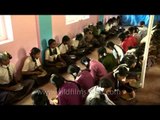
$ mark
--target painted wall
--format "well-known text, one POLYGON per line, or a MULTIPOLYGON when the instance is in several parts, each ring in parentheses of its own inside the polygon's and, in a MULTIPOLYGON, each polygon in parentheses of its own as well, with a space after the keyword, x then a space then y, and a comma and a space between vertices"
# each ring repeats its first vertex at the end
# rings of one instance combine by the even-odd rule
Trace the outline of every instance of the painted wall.
POLYGON ((3 50, 10 52, 13 57, 11 61, 13 63, 17 66, 15 67, 19 69, 22 67, 22 61, 27 54, 29 54, 32 47, 38 47, 38 39, 37 30, 36 26, 37 26, 36 20, 36 16, 34 15, 13 15, 11 16, 13 32, 14 40, 13 42, 8 43, 1 45, 0 46, 0 51, 5 51, 3 50))
POLYGON ((0 46, 0 51, 8 51, 13 57, 11 61, 11 62, 15 64, 18 71, 18 73, 19 73, 22 67, 24 59, 25 59, 26 55, 29 55, 30 51, 32 48, 33 47, 38 47, 42 50, 44 50, 47 42, 51 37, 56 38, 60 43, 63 36, 63 35, 67 34, 71 37, 73 38, 77 33, 82 32, 83 28, 84 27, 89 24, 91 23, 96 24, 96 23, 98 20, 98 16, 94 15, 90 16, 90 18, 86 20, 77 22, 77 23, 72 24, 68 25, 65 25, 65 16, 63 15, 54 15, 56 16, 42 15, 38 16, 34 15, 12 15, 11 18, 12 22, 12 26, 13 30, 14 41, 12 42, 1 45, 0 46), (45 42, 45 46, 44 44, 45 42))
POLYGON ((99 21, 105 22, 104 21, 104 15, 99 15, 99 21))
POLYGON ((85 20, 74 23, 73 24, 65 25, 65 15, 53 15, 52 18, 52 23, 53 39, 54 37, 57 41, 58 42, 60 43, 62 38, 64 35, 68 35, 72 38, 75 37, 76 34, 81 32, 83 31, 83 27, 84 27, 89 24, 93 23, 94 25, 96 24, 98 20, 98 16, 96 15, 90 15, 90 18, 85 20))
POLYGON ((46 49, 48 45, 48 41, 51 37, 52 39, 52 22, 51 15, 39 15, 38 20, 39 26, 38 24, 39 28, 39 32, 40 40, 40 44, 42 56, 42 61, 44 61, 45 49, 46 49))

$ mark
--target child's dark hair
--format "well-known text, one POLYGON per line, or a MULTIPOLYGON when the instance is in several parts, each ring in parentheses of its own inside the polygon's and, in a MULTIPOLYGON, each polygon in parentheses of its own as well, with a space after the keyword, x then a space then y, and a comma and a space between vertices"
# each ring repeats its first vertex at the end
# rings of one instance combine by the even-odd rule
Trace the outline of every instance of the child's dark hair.
POLYGON ((106 47, 100 47, 98 50, 98 54, 102 56, 106 56, 107 52, 105 48, 106 47))
POLYGON ((55 39, 49 39, 48 43, 49 47, 47 48, 49 48, 49 52, 50 56, 54 55, 55 52, 57 55, 57 52, 55 48, 53 53, 50 47, 50 46, 53 42, 57 42, 56 41, 55 39))
POLYGON ((80 68, 74 64, 71 65, 70 64, 67 70, 68 73, 73 75, 75 79, 76 76, 72 74, 74 73, 78 74, 80 70, 80 68))
POLYGON ((110 41, 106 43, 106 47, 107 47, 110 48, 108 47, 114 48, 114 44, 115 45, 112 41, 110 41))
POLYGON ((53 42, 56 42, 56 40, 54 39, 49 39, 48 43, 49 47, 53 42))
POLYGON ((34 55, 35 55, 40 52, 40 49, 36 47, 34 47, 31 49, 31 53, 29 54, 34 55))
POLYGON ((127 76, 129 71, 129 67, 128 69, 127 66, 122 64, 118 66, 114 71, 115 74, 122 76, 127 76))
POLYGON ((64 37, 63 35, 62 42, 62 43, 66 42, 70 40, 69 36, 65 35, 64 37))
POLYGON ((117 73, 121 76, 125 76, 128 75, 128 69, 125 67, 121 67, 117 70, 119 70, 119 73, 117 73))
POLYGON ((135 32, 136 33, 140 32, 139 31, 138 27, 136 26, 132 27, 134 28, 135 32))
POLYGON ((84 66, 89 66, 90 59, 86 56, 85 56, 81 58, 81 64, 86 65, 84 66))
POLYGON ((121 63, 122 64, 126 63, 128 65, 129 69, 133 63, 137 63, 137 59, 135 55, 125 55, 122 60, 121 63))
POLYGON ((128 28, 129 33, 133 34, 134 30, 134 27, 132 26, 128 28))
POLYGON ((129 34, 130 34, 128 30, 124 32, 125 34, 126 39, 128 36, 129 38, 129 34))
POLYGON ((99 98, 93 98, 89 103, 89 105, 108 105, 105 101, 105 97, 103 93, 100 93, 99 97, 100 96, 99 98))
POLYGON ((34 105, 50 105, 50 103, 45 91, 41 89, 36 89, 38 90, 33 91, 31 95, 31 97, 34 103, 34 105))
POLYGON ((39 48, 35 47, 34 46, 31 50, 30 56, 31 56, 33 61, 36 62, 35 57, 34 59, 33 55, 37 55, 35 54, 40 53, 41 50, 39 48))
POLYGON ((123 32, 119 34, 118 37, 118 39, 119 37, 121 41, 124 41, 125 37, 126 39, 126 34, 123 32))
POLYGON ((83 39, 83 35, 80 33, 76 35, 76 40, 80 40, 79 41, 83 39))
POLYGON ((56 86, 57 87, 57 91, 59 91, 59 90, 64 83, 66 82, 70 82, 76 84, 80 91, 81 89, 81 88, 79 84, 73 81, 66 80, 65 78, 60 75, 52 74, 50 80, 50 82, 56 86))
POLYGON ((140 25, 145 25, 145 22, 144 21, 140 21, 140 25))
POLYGON ((85 34, 91 30, 87 27, 88 28, 84 28, 83 30, 84 34, 85 34))
POLYGON ((108 88, 112 87, 113 89, 113 85, 114 86, 112 81, 111 80, 104 77, 100 79, 98 87, 99 86, 103 88, 108 88))
POLYGON ((5 51, 6 52, 0 52, 0 61, 1 63, 4 59, 4 61, 8 59, 12 59, 12 56, 9 54, 11 53, 9 53, 5 51))

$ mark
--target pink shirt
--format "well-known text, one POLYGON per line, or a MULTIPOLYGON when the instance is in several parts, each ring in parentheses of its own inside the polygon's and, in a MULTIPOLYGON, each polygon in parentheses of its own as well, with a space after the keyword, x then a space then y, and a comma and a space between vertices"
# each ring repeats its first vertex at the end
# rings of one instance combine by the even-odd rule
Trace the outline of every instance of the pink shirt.
POLYGON ((93 60, 93 58, 90 62, 90 68, 89 66, 90 72, 91 74, 94 79, 96 85, 98 83, 98 79, 99 81, 102 77, 107 75, 107 71, 104 66, 103 64, 96 60, 93 60))
POLYGON ((75 83, 69 82, 66 83, 65 82, 59 90, 58 93, 58 105, 82 105, 82 100, 81 89, 80 91, 78 87, 75 83))
POLYGON ((81 88, 85 90, 84 92, 86 92, 87 94, 88 90, 89 89, 94 86, 94 80, 89 70, 85 70, 81 71, 81 72, 77 78, 76 77, 76 81, 81 87, 81 88))

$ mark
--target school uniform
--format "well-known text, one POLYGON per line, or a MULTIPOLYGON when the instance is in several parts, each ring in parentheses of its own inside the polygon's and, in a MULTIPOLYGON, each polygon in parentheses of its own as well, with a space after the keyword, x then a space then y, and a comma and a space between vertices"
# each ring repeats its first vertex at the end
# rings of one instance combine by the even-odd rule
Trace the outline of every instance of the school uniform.
POLYGON ((61 58, 60 60, 61 55, 60 57, 60 52, 58 47, 54 48, 49 48, 51 49, 48 48, 46 49, 45 54, 45 63, 46 61, 45 65, 45 69, 47 72, 51 72, 52 70, 52 73, 58 74, 60 70, 61 71, 63 72, 66 71, 66 66, 63 66, 59 67, 59 64, 63 63, 62 62, 61 58), (48 60, 49 64, 48 66, 47 62, 48 60), (54 64, 56 66, 50 66, 54 64), (57 67, 58 65, 58 69, 57 67))
POLYGON ((108 105, 114 105, 116 104, 112 102, 107 95, 108 94, 102 93, 103 91, 105 89, 98 86, 95 86, 93 87, 88 90, 89 94, 86 99, 85 104, 86 105, 90 105, 91 100, 94 98, 100 98, 100 96, 101 92, 105 97, 105 101, 107 104, 108 105))
MULTIPOLYGON (((25 60, 22 70, 22 72, 31 71, 37 71, 38 67, 42 66, 41 65, 41 63, 38 57, 38 59, 35 59, 35 62, 33 61, 31 56, 28 56, 25 60)), ((23 78, 26 79, 31 79, 35 80, 35 81, 38 86, 41 85, 42 85, 48 82, 50 77, 51 72, 49 75, 48 72, 45 76, 39 77, 37 76, 39 75, 23 75, 23 78)))
POLYGON ((75 50, 78 48, 79 44, 79 40, 73 39, 71 41, 71 47, 72 45, 75 50))
POLYGON ((35 59, 35 62, 33 61, 31 56, 28 56, 25 60, 22 70, 22 72, 25 71, 33 71, 37 69, 37 68, 41 66, 41 63, 38 57, 38 59, 35 59))
MULTIPOLYGON (((109 74, 104 77, 111 80, 114 82, 114 90, 116 91, 121 90, 119 91, 125 90, 129 93, 130 93, 134 90, 128 85, 130 84, 126 83, 125 84, 122 82, 116 79, 116 74, 115 76, 114 72, 109 72, 111 73, 107 73, 109 74)), ((114 97, 115 97, 115 96, 113 93, 114 97)), ((118 97, 120 94, 118 95, 117 93, 118 97)), ((111 96, 112 96, 112 95, 111 94, 111 96)))
POLYGON ((84 42, 83 44, 84 41, 83 40, 79 41, 79 40, 74 39, 72 40, 71 41, 71 46, 73 47, 73 51, 72 49, 71 54, 75 55, 77 59, 81 58, 85 53, 86 55, 86 51, 84 47, 84 42), (81 49, 81 47, 82 47, 82 48, 81 49))
POLYGON ((108 72, 114 71, 113 70, 116 66, 117 68, 118 63, 114 56, 112 55, 114 54, 110 54, 108 53, 107 55, 99 58, 99 60, 105 67, 108 72))
POLYGON ((90 65, 89 66, 90 72, 95 82, 95 84, 98 84, 98 82, 103 76, 107 75, 107 71, 104 66, 103 64, 96 60, 92 60, 94 59, 90 60, 90 64, 89 62, 90 65))
POLYGON ((64 45, 62 42, 59 46, 60 54, 64 54, 67 53, 68 49, 69 51, 68 45, 64 45))
POLYGON ((75 81, 79 84, 86 94, 87 96, 88 90, 89 89, 94 86, 94 80, 90 73, 90 71, 86 70, 84 70, 80 72, 80 74, 76 77, 75 81))
POLYGON ((105 31, 108 32, 112 27, 112 25, 110 25, 107 23, 105 27, 105 31))
POLYGON ((67 65, 73 64, 73 62, 71 58, 68 54, 69 54, 68 51, 69 50, 68 45, 64 45, 62 42, 59 46, 60 53, 62 58, 66 61, 67 65))
POLYGON ((15 73, 15 69, 13 64, 9 64, 8 66, 2 66, 4 65, 1 66, 0 64, 0 84, 2 85, 9 84, 11 82, 9 74, 7 68, 8 67, 10 72, 11 78, 15 77, 13 76, 15 73))
POLYGON ((50 55, 50 51, 49 48, 46 49, 45 54, 45 60, 47 60, 51 62, 57 61, 56 60, 58 56, 59 54, 60 56, 60 51, 58 47, 55 48, 51 48, 52 55, 50 55))
POLYGON ((22 99, 31 92, 32 89, 34 84, 34 81, 30 80, 25 81, 21 81, 21 83, 23 87, 23 89, 16 91, 6 90, 2 88, 1 87, 6 87, 4 88, 10 87, 16 85, 16 83, 14 79, 15 69, 14 65, 10 64, 6 66, 2 65, 0 66, 0 105, 11 105, 18 101, 22 99))
POLYGON ((138 27, 139 31, 139 35, 140 35, 142 39, 147 35, 147 30, 149 29, 145 26, 141 27, 138 27))
POLYGON ((59 89, 57 95, 58 93, 58 105, 81 105, 83 104, 82 99, 81 91, 80 90, 76 84, 71 82, 67 82, 63 84, 59 89))
POLYGON ((113 55, 114 55, 115 59, 118 59, 119 58, 120 61, 123 59, 124 55, 122 48, 119 46, 118 45, 114 45, 114 47, 115 49, 113 49, 113 55), (115 50, 116 49, 116 50, 115 50))

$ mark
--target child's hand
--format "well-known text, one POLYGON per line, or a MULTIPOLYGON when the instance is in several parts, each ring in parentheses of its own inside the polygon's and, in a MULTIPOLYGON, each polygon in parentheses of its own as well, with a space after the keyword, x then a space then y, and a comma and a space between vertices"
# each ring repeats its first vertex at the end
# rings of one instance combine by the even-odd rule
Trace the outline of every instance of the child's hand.
POLYGON ((43 72, 38 71, 33 72, 37 75, 39 75, 43 72))
POLYGON ((53 105, 58 105, 58 99, 57 98, 53 98, 51 99, 50 100, 50 104, 53 105))

